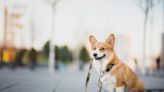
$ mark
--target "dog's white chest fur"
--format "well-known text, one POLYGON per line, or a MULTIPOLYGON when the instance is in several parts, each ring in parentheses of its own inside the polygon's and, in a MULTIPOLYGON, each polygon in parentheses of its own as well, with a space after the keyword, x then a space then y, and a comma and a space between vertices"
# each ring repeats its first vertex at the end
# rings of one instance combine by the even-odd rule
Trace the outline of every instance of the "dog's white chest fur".
MULTIPOLYGON (((116 80, 115 76, 110 74, 111 73, 106 73, 106 75, 105 73, 103 77, 101 77, 101 81, 103 86, 104 87, 111 92, 112 92, 112 91, 115 87, 116 80)), ((93 61, 93 66, 98 73, 100 74, 100 72, 105 70, 106 66, 109 62, 108 63, 108 59, 103 59, 102 61, 96 60, 93 61)))
POLYGON ((114 75, 110 75, 109 73, 105 74, 101 79, 101 80, 103 87, 105 87, 109 92, 113 92, 114 88, 115 88, 116 80, 115 76, 114 75))
POLYGON ((99 73, 104 70, 105 70, 107 63, 108 65, 108 60, 107 59, 97 60, 94 59, 93 62, 93 66, 98 73, 99 73))

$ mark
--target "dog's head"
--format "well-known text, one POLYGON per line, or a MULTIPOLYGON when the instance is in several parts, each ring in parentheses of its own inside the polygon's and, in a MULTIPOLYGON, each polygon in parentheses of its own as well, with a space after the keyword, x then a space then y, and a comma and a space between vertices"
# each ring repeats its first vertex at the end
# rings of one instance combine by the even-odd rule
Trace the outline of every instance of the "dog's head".
POLYGON ((89 40, 91 45, 92 51, 92 55, 93 59, 98 60, 102 60, 106 58, 107 59, 112 59, 114 56, 114 46, 115 38, 114 34, 110 34, 107 38, 106 41, 102 42, 101 41, 97 41, 95 37, 93 35, 89 36, 89 40))

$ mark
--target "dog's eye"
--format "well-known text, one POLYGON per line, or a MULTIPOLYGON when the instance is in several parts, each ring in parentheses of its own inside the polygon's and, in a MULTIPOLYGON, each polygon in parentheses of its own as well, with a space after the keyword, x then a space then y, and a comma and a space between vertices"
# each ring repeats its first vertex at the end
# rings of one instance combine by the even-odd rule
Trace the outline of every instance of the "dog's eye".
POLYGON ((96 50, 95 46, 93 49, 94 50, 96 50))
POLYGON ((102 46, 102 48, 100 48, 100 51, 104 51, 105 50, 102 46))

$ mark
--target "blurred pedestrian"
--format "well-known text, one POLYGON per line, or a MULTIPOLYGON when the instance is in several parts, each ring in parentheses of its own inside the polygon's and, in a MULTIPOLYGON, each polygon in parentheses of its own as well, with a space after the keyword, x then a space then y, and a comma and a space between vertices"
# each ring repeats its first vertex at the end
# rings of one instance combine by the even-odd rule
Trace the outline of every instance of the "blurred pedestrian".
POLYGON ((136 74, 141 74, 141 72, 140 67, 139 67, 137 58, 134 58, 135 68, 136 66, 135 71, 136 74))
POLYGON ((37 53, 35 49, 33 48, 32 48, 29 53, 28 55, 30 68, 33 69, 35 69, 37 64, 37 53))
POLYGON ((157 70, 160 70, 160 64, 161 60, 159 55, 156 59, 157 70))
POLYGON ((12 68, 14 69, 19 66, 19 67, 23 67, 24 66, 23 62, 23 58, 25 54, 26 50, 24 49, 20 49, 22 50, 18 50, 16 53, 15 59, 13 63, 12 68))
POLYGON ((9 49, 5 48, 3 50, 3 57, 2 57, 4 65, 7 65, 9 61, 9 57, 8 50, 9 49))
POLYGON ((0 48, 0 68, 4 67, 3 66, 3 50, 4 49, 0 48))
POLYGON ((8 55, 9 61, 8 59, 9 68, 12 68, 13 64, 15 60, 15 49, 13 47, 9 47, 11 48, 8 48, 8 55))

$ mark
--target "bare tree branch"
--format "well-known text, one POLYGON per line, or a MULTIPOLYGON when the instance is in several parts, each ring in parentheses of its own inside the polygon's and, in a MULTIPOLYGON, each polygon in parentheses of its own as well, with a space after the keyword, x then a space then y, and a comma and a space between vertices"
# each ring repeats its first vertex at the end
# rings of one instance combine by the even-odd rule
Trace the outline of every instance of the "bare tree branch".
POLYGON ((158 5, 156 4, 160 3, 161 0, 134 0, 134 2, 141 10, 142 11, 145 13, 146 12, 150 10, 154 7, 156 6, 154 5, 158 5))
POLYGON ((144 15, 144 19, 143 23, 144 21, 143 28, 143 51, 142 49, 143 53, 142 51, 143 56, 142 54, 143 58, 143 61, 145 61, 146 53, 146 41, 147 27, 149 17, 149 13, 152 9, 153 8, 154 8, 157 3, 161 1, 159 0, 137 0, 136 3, 136 4, 141 10, 142 11, 143 11, 144 15))

